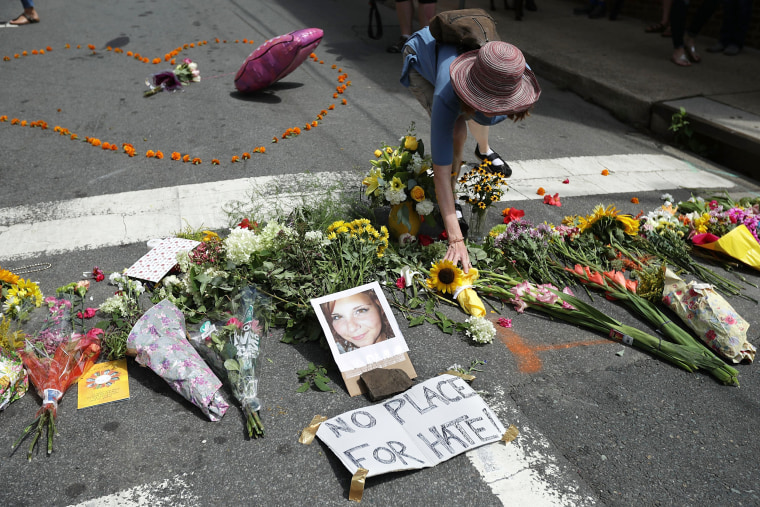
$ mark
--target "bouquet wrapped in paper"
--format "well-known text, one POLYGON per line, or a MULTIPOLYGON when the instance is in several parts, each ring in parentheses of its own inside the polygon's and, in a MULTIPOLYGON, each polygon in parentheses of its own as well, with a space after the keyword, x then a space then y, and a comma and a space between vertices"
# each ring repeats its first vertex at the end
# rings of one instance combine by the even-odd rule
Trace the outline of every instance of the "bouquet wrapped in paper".
POLYGON ((127 352, 135 357, 136 361, 143 366, 148 366, 182 396, 195 405, 212 421, 219 421, 230 406, 220 391, 222 384, 187 340, 184 315, 170 300, 163 300, 155 305, 142 316, 132 329, 127 339, 127 352))
POLYGON ((190 341, 216 372, 229 386, 234 396, 240 403, 245 416, 248 435, 253 438, 263 436, 263 424, 258 414, 262 406, 260 398, 259 385, 261 374, 260 363, 262 340, 265 336, 267 319, 263 317, 266 299, 251 288, 246 288, 239 297, 234 299, 233 312, 227 321, 214 323, 207 321, 202 324, 198 332, 189 334, 190 341))
POLYGON ((663 293, 663 302, 680 317, 683 322, 694 331, 701 341, 718 354, 734 363, 745 361, 752 362, 757 349, 745 338, 749 325, 717 291, 709 284, 691 282, 687 283, 671 271, 666 269, 663 293))

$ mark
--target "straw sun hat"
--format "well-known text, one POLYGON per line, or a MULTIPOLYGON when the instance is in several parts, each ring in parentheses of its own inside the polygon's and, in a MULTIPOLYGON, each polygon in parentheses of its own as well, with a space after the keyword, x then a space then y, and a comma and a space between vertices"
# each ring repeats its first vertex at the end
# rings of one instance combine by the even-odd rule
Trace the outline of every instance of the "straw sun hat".
POLYGON ((517 47, 506 42, 494 41, 486 44, 478 50, 469 51, 456 58, 449 68, 452 85, 460 99, 465 103, 476 110, 486 114, 503 115, 519 113, 526 110, 538 100, 541 90, 534 73, 527 68, 523 54, 517 47))

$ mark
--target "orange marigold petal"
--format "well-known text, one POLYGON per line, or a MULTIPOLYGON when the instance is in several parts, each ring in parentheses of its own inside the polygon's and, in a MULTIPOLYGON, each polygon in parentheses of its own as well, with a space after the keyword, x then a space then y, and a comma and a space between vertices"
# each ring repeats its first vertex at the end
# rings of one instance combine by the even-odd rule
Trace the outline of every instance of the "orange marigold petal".
POLYGON ((539 187, 536 193, 537 193, 537 195, 543 196, 545 193, 545 189, 543 187, 539 187))

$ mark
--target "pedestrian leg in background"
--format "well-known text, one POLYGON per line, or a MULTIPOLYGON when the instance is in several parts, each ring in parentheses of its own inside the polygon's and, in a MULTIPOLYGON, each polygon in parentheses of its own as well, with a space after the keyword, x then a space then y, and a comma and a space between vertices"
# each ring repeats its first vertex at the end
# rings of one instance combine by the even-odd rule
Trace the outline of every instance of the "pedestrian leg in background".
POLYGON ((36 11, 32 0, 21 0, 22 5, 24 9, 23 13, 13 20, 8 23, 16 26, 38 23, 40 20, 39 16, 36 11))

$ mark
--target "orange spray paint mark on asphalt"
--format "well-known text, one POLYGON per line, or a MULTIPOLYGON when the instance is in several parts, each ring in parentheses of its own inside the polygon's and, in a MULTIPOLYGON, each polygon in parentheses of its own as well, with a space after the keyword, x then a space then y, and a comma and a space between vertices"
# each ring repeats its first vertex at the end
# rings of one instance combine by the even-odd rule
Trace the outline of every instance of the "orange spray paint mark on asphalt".
POLYGON ((501 328, 496 330, 500 339, 507 347, 516 359, 518 370, 522 373, 526 373, 530 374, 539 372, 542 368, 542 362, 538 354, 538 352, 571 348, 579 346, 588 346, 613 343, 608 340, 603 339, 593 340, 585 340, 553 345, 544 345, 534 346, 527 343, 520 335, 509 329, 501 328))

